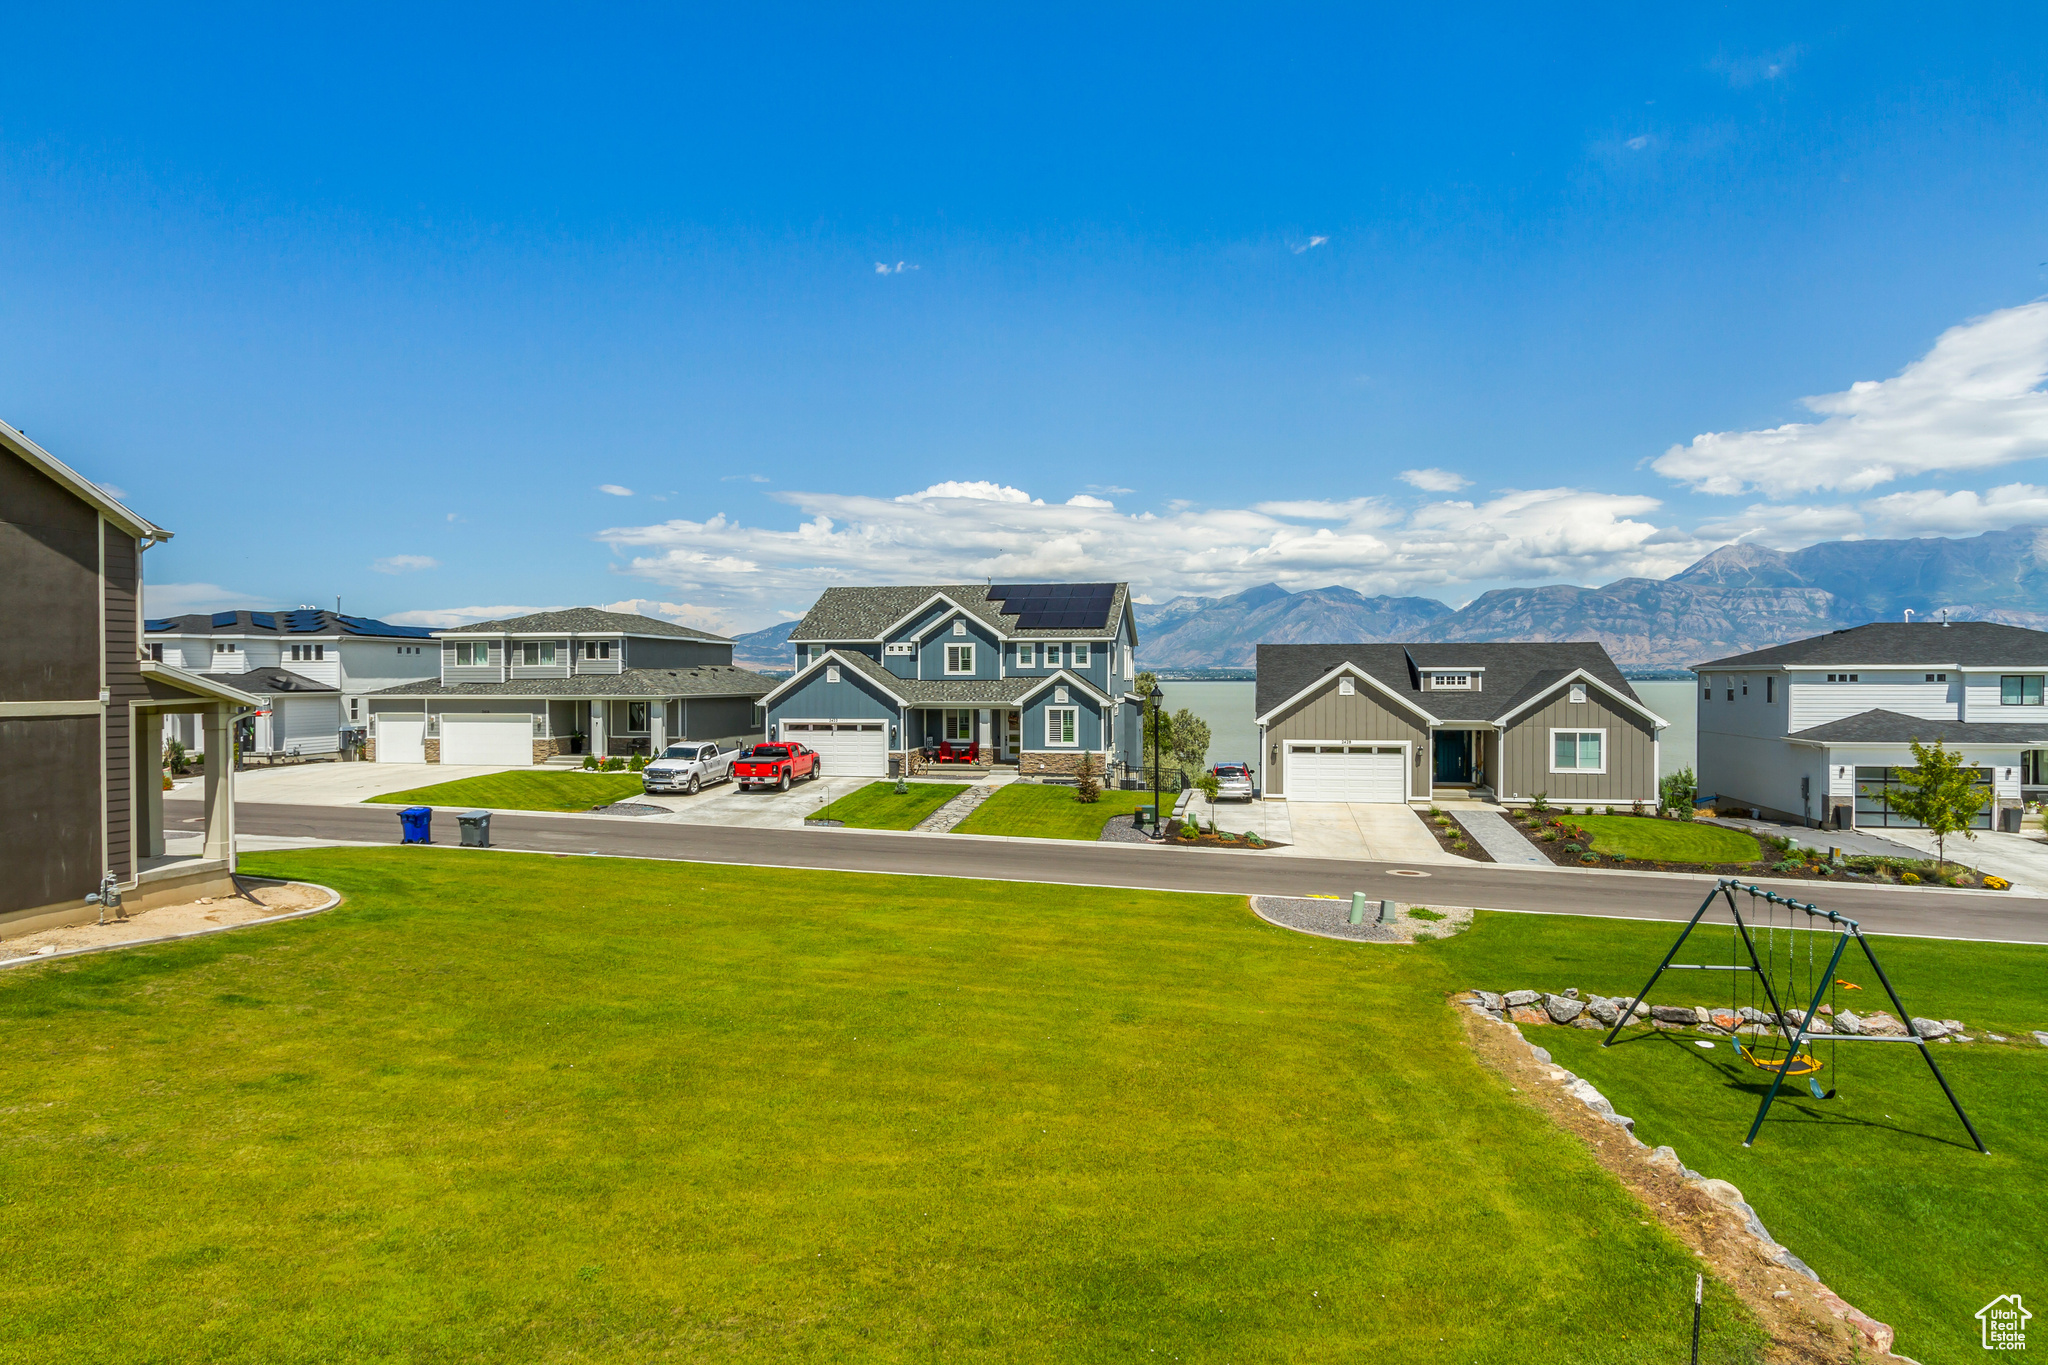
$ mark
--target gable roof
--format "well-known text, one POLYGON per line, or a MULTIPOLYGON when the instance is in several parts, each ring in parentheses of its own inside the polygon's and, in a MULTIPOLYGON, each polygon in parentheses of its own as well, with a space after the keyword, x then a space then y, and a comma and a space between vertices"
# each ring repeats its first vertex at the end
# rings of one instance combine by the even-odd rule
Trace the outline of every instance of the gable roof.
POLYGON ((613 612, 590 607, 539 612, 515 617, 431 631, 435 637, 465 634, 619 634, 688 639, 727 644, 732 643, 728 638, 656 618, 637 614, 613 612))
POLYGON ((1915 739, 1924 743, 1943 742, 1951 746, 1966 744, 2048 746, 2048 716, 2033 724, 2014 722, 1977 723, 1952 720, 1929 720, 1879 708, 1852 715, 1788 735, 1790 741, 1823 744, 1905 744, 1915 739))
POLYGON ((1984 621, 1918 622, 1876 622, 1698 664, 1694 668, 1810 666, 1883 666, 1930 667, 2015 666, 2048 667, 2048 632, 1984 621))
MULTIPOLYGON (((790 634, 791 643, 877 640, 939 597, 945 599, 1004 638, 1027 639, 1102 638, 1118 634, 1130 612, 1128 583, 1115 583, 1112 588, 1103 628, 1021 628, 1019 611, 1028 600, 1019 590, 1050 585, 1002 584, 1009 596, 1002 600, 990 598, 990 584, 829 587, 790 634)), ((1134 615, 1129 623, 1135 641, 1136 625, 1134 615)))
POLYGON ((435 633, 430 628, 393 625, 370 618, 342 615, 320 609, 308 608, 281 612, 237 611, 192 614, 144 621, 145 633, 188 635, 312 634, 410 639, 429 639, 435 633))
POLYGON ((0 421, 0 445, 80 499, 91 505, 130 535, 163 542, 173 537, 173 533, 136 514, 93 482, 83 477, 7 423, 0 421))
POLYGON ((1347 662, 1419 709, 1443 721, 1489 722, 1579 670, 1640 709, 1641 702, 1599 641, 1487 643, 1262 644, 1258 646, 1255 715, 1266 716, 1347 662), (1421 673, 1483 669, 1481 689, 1421 691, 1421 673))
POLYGON ((970 706, 1019 705, 1039 691, 1055 684, 1074 688, 1103 704, 1117 700, 1064 668, 1048 674, 985 679, 909 679, 896 676, 868 656, 852 650, 828 649, 791 677, 777 684, 762 700, 767 704, 816 678, 827 663, 849 668, 899 703, 908 706, 970 706))
POLYGON ((527 678, 496 682, 444 683, 437 679, 427 679, 375 690, 371 696, 563 698, 702 697, 744 697, 758 701, 775 686, 774 680, 739 666, 719 664, 673 668, 628 668, 616 674, 581 674, 560 678, 527 678))

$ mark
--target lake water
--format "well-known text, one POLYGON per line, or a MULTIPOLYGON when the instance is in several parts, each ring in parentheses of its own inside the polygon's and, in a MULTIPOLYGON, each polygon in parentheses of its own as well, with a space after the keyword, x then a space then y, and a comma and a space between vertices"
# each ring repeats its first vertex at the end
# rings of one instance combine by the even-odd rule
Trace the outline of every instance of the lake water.
MULTIPOLYGON (((1250 762, 1256 774, 1261 774, 1264 756, 1259 751, 1255 713, 1255 681, 1165 681, 1163 685, 1169 711, 1187 707, 1209 724, 1212 736, 1208 763, 1236 760, 1250 762)), ((1630 684, 1647 707, 1671 723, 1661 736, 1659 779, 1685 766, 1697 769, 1695 683, 1688 681, 1641 681, 1630 684)))

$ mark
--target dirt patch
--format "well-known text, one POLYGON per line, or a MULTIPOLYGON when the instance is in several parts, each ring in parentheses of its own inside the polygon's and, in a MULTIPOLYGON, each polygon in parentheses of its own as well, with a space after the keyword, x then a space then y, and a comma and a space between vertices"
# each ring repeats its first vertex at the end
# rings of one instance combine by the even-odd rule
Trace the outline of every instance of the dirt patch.
POLYGON ((323 906, 333 897, 325 888, 293 883, 254 883, 244 877, 256 899, 214 897, 133 912, 125 919, 112 919, 104 925, 90 923, 40 931, 0 942, 0 960, 57 954, 81 949, 105 947, 229 927, 323 906))
POLYGON ((1706 1263, 1754 1313, 1772 1339, 1765 1359, 1786 1365, 1900 1359, 1889 1355, 1890 1329, 1865 1317, 1822 1285, 1772 1260, 1766 1245, 1749 1232, 1746 1218, 1686 1179, 1678 1163, 1653 1161, 1654 1151, 1574 1097, 1553 1073, 1567 1074, 1532 1054, 1517 1030, 1456 1006, 1471 1045, 1483 1063, 1506 1080, 1519 1099, 1583 1141, 1602 1166, 1634 1194, 1647 1210, 1706 1263))

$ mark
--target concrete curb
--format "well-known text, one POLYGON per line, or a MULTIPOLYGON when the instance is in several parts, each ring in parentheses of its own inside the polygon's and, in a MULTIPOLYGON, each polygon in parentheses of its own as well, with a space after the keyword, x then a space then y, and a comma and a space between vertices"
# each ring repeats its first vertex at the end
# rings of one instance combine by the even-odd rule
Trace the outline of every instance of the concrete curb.
POLYGON ((337 890, 317 884, 287 881, 281 885, 298 886, 327 893, 329 900, 321 905, 233 925, 227 925, 146 939, 122 942, 0 960, 0 969, 56 962, 78 957, 138 947, 170 943, 288 921, 322 913, 341 903, 342 897, 337 890))

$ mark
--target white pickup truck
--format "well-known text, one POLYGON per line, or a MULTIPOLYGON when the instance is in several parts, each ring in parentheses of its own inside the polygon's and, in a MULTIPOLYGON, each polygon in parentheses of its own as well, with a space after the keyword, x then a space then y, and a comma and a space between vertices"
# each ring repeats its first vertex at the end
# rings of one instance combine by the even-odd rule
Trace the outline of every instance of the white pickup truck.
POLYGON ((642 772, 644 790, 649 793, 681 792, 694 795, 703 785, 731 780, 733 767, 738 751, 721 751, 717 744, 705 742, 685 742, 668 745, 659 757, 649 762, 642 772))

